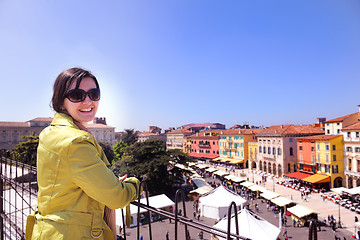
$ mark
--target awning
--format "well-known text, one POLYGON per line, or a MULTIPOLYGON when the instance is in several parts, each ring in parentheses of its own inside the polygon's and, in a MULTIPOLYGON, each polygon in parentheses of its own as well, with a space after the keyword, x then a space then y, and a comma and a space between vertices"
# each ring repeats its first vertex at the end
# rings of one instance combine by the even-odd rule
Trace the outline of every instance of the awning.
POLYGON ((217 170, 219 171, 214 172, 215 175, 221 176, 228 175, 228 173, 223 171, 217 170))
POLYGON ((360 187, 356 187, 354 188, 348 189, 344 189, 343 192, 345 192, 351 195, 355 195, 360 193, 360 187))
POLYGON ((195 166, 201 169, 204 169, 208 167, 208 166, 202 164, 199 164, 195 165, 195 166))
POLYGON ((310 176, 302 179, 304 181, 312 183, 321 183, 330 182, 330 177, 326 175, 316 174, 314 174, 310 176))
POLYGON ((307 177, 311 176, 311 174, 309 174, 301 172, 292 172, 294 173, 289 173, 284 175, 284 176, 292 178, 301 179, 301 180, 307 177))
POLYGON ((231 181, 238 183, 242 182, 246 181, 245 180, 239 177, 234 177, 236 178, 232 178, 231 181))
POLYGON ((236 176, 232 175, 228 175, 224 177, 224 178, 228 180, 233 180, 231 179, 238 178, 236 176))
POLYGON ((337 188, 333 188, 329 189, 333 192, 334 192, 338 194, 342 194, 342 190, 343 191, 348 188, 343 187, 339 187, 337 188))
POLYGON ((281 196, 274 198, 269 201, 273 202, 276 205, 282 207, 283 207, 291 203, 293 203, 295 202, 291 200, 281 196))
POLYGON ((296 205, 292 207, 287 209, 287 211, 291 212, 294 215, 299 218, 302 218, 311 214, 316 214, 318 213, 313 210, 312 210, 300 205, 296 205))
POLYGON ((213 190, 214 189, 210 186, 205 186, 198 188, 194 190, 190 191, 190 193, 198 193, 200 195, 206 194, 207 193, 213 190))
POLYGON ((249 187, 255 184, 247 181, 244 182, 240 183, 240 185, 241 185, 248 188, 249 187))
POLYGON ((250 186, 248 189, 252 191, 258 191, 263 192, 267 191, 267 189, 261 186, 255 184, 255 185, 250 186))
POLYGON ((214 172, 218 170, 215 168, 210 167, 206 169, 206 171, 212 173, 210 172, 214 172))
POLYGON ((211 160, 213 161, 221 161, 222 158, 218 157, 213 159, 211 160))
POLYGON ((244 161, 245 160, 233 159, 229 161, 231 162, 229 163, 236 164, 243 163, 244 161))
POLYGON ((279 196, 280 196, 280 194, 270 191, 266 191, 262 193, 261 192, 260 196, 268 200, 270 200, 279 196))

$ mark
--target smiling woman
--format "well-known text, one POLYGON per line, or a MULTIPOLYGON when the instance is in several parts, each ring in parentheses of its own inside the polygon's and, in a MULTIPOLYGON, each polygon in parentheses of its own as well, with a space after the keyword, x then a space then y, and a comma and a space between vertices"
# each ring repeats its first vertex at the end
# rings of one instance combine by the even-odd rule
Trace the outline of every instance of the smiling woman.
POLYGON ((110 165, 102 149, 88 130, 85 125, 94 119, 99 105, 100 95, 100 89, 97 79, 88 71, 78 68, 72 68, 62 72, 57 78, 54 84, 54 92, 52 100, 52 107, 56 112, 51 125, 43 130, 39 137, 39 146, 37 152, 38 189, 38 203, 34 213, 28 216, 27 224, 26 239, 82 239, 86 238, 111 239, 116 239, 114 212, 109 209, 123 208, 139 196, 139 181, 135 178, 125 176, 118 179, 109 168, 110 165))

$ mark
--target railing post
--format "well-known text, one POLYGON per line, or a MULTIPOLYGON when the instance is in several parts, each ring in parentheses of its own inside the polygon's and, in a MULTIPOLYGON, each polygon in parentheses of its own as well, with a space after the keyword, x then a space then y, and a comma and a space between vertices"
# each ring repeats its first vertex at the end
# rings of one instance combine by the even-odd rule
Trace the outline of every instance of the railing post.
MULTIPOLYGON (((227 240, 231 240, 230 236, 231 232, 231 219, 232 207, 234 208, 235 218, 235 224, 236 234, 239 235, 238 217, 237 211, 237 207, 235 202, 233 200, 228 208, 228 213, 227 220, 228 218, 227 235, 227 240)), ((238 237, 237 239, 239 239, 238 237)))
POLYGON ((317 220, 313 219, 310 221, 309 230, 309 236, 308 236, 309 238, 307 239, 312 240, 317 240, 317 220))
MULTIPOLYGON (((185 218, 187 217, 186 214, 186 209, 184 195, 183 191, 180 189, 179 188, 176 192, 175 197, 175 240, 179 239, 178 238, 177 234, 178 220, 178 195, 181 194, 183 205, 183 213, 185 218)), ((188 240, 188 234, 187 225, 185 225, 185 239, 188 240)))
POLYGON ((0 228, 1 240, 5 239, 4 238, 4 220, 2 216, 3 214, 3 208, 4 210, 3 203, 4 203, 3 198, 3 193, 4 189, 3 182, 3 156, 1 152, 0 155, 0 162, 1 166, 0 171, 0 186, 1 190, 0 197, 0 228))

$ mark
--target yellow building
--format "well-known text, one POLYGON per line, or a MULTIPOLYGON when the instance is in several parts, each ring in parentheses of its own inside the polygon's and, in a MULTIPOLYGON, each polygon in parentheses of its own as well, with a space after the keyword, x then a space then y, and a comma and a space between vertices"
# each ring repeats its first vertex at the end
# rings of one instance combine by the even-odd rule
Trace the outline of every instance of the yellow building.
MULTIPOLYGON (((318 176, 323 175, 330 177, 330 188, 339 187, 344 186, 344 164, 343 141, 343 135, 319 135, 303 138, 302 139, 312 140, 315 144, 316 162, 316 173, 318 176)), ((314 183, 316 183, 316 179, 320 179, 317 181, 321 182, 321 178, 314 178, 314 183)))
POLYGON ((255 134, 259 131, 256 129, 229 129, 227 130, 223 130, 219 135, 219 156, 216 160, 220 161, 234 164, 238 164, 242 168, 249 168, 249 152, 248 143, 251 142, 256 141, 256 137, 255 134))
POLYGON ((256 170, 257 168, 256 163, 257 165, 258 149, 258 143, 256 142, 250 142, 252 141, 248 142, 248 159, 250 164, 248 165, 250 166, 249 168, 253 170, 256 170))

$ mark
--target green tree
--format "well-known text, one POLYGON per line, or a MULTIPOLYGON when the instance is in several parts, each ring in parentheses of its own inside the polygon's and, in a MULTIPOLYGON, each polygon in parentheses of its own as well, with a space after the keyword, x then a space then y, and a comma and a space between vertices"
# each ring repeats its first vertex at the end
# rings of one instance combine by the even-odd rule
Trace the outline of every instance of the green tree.
POLYGON ((121 159, 116 162, 113 168, 115 174, 119 176, 120 175, 128 174, 128 176, 134 176, 141 180, 146 181, 150 194, 157 194, 169 192, 171 189, 172 184, 169 172, 169 163, 172 159, 167 152, 163 149, 161 141, 155 140, 147 140, 144 142, 137 142, 130 146, 125 148, 125 152, 121 159))
POLYGON ((138 131, 136 131, 133 129, 125 129, 125 133, 123 137, 123 142, 124 142, 129 146, 135 143, 136 141, 137 143, 138 137, 138 131))
POLYGON ((36 160, 37 150, 39 143, 39 137, 34 134, 32 135, 22 136, 23 139, 27 139, 27 141, 21 142, 16 145, 12 152, 13 154, 17 155, 16 158, 24 163, 34 166, 36 166, 36 160))
POLYGON ((121 160, 122 157, 125 151, 125 148, 129 146, 125 143, 126 142, 121 141, 117 143, 113 146, 114 158, 115 161, 121 160))
MULTIPOLYGON (((187 166, 189 162, 196 162, 185 153, 178 149, 172 149, 167 151, 168 155, 172 158, 172 161, 175 165, 176 163, 181 164, 187 166)), ((183 170, 179 168, 175 167, 169 171, 170 175, 170 180, 173 184, 177 184, 180 185, 184 183, 183 174, 183 170)))
POLYGON ((111 164, 114 159, 114 153, 113 149, 109 143, 105 142, 99 142, 99 144, 102 148, 109 162, 110 162, 111 164))

